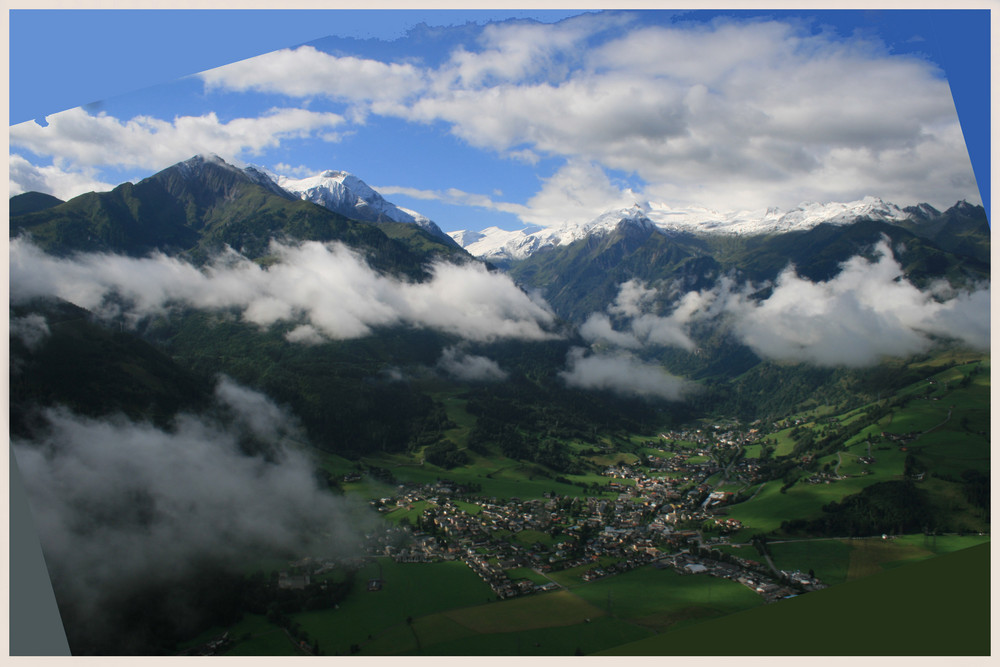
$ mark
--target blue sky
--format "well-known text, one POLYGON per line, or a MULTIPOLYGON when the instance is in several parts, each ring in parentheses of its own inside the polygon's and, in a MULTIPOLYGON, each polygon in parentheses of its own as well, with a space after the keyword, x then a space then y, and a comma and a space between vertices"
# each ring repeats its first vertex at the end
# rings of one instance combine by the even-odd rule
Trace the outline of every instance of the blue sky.
POLYGON ((951 90, 961 106, 963 124, 985 128, 971 144, 981 180, 988 179, 988 25, 986 12, 903 11, 589 12, 322 11, 207 12, 133 12, 11 11, 11 194, 34 188, 63 198, 144 177, 199 152, 214 152, 237 164, 252 163, 293 178, 333 168, 353 172, 396 203, 433 218, 446 231, 588 220, 608 209, 643 201, 727 211, 777 206, 787 209, 805 201, 847 201, 873 194, 903 206, 925 201, 943 209, 962 198, 978 204, 986 197, 977 187, 951 90), (70 81, 98 81, 75 93, 52 75, 69 69, 70 81))

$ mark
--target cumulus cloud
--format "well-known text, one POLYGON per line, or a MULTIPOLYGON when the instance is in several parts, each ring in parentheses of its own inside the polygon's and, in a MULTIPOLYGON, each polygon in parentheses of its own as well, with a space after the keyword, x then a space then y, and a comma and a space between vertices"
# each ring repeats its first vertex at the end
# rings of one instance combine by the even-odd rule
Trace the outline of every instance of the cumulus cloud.
POLYGON ((724 278, 713 290, 701 292, 692 291, 685 294, 676 301, 669 315, 658 315, 653 312, 659 292, 648 287, 638 280, 631 280, 621 284, 616 299, 607 309, 607 313, 593 313, 580 328, 580 335, 590 343, 601 342, 622 348, 635 349, 650 345, 678 347, 692 352, 696 346, 690 335, 690 326, 695 320, 714 317, 729 299, 720 297, 721 293, 730 294, 731 283, 724 278), (615 316, 625 329, 615 329, 609 314, 615 316))
POLYGON ((854 201, 873 194, 904 205, 924 201, 943 209, 958 200, 979 201, 979 194, 947 81, 935 64, 918 57, 895 54, 878 41, 821 30, 803 21, 717 19, 707 23, 644 24, 639 15, 599 12, 549 25, 515 22, 486 25, 475 38, 458 43, 440 64, 430 66, 416 59, 393 61, 324 52, 310 46, 281 50, 201 73, 205 91, 259 92, 288 97, 300 108, 275 108, 259 117, 221 120, 213 113, 163 120, 143 115, 126 120, 76 109, 51 116, 45 128, 31 121, 10 128, 10 144, 54 159, 54 166, 35 169, 15 161, 11 181, 14 191, 35 189, 66 194, 103 187, 92 169, 103 166, 158 169, 198 153, 213 152, 235 161, 298 137, 335 141, 359 129, 371 115, 428 126, 442 126, 467 145, 528 164, 556 165, 529 201, 504 202, 490 196, 444 187, 405 193, 511 213, 530 224, 549 225, 590 219, 607 210, 650 199, 675 208, 700 207, 727 212, 777 206, 788 209, 808 201, 854 201), (344 107, 341 114, 303 109, 314 99, 344 107), (626 173, 635 191, 608 176, 626 173))
POLYGON ((169 430, 120 418, 93 420, 59 408, 46 411, 47 431, 32 441, 14 439, 12 445, 59 602, 76 612, 73 621, 98 628, 107 615, 106 605, 137 587, 175 580, 207 562, 242 566, 267 558, 312 555, 336 558, 359 553, 362 531, 371 527, 367 511, 317 486, 312 461, 301 451, 281 444, 282 434, 295 432, 294 421, 265 397, 224 379, 217 389, 217 402, 227 417, 180 415, 169 430), (270 457, 247 455, 240 445, 243 433, 275 437, 270 457))
POLYGON ((384 63, 380 61, 349 56, 332 56, 307 45, 293 50, 286 49, 273 52, 204 72, 199 75, 209 90, 216 89, 278 93, 293 97, 321 96, 339 100, 394 103, 427 88, 427 74, 413 64, 384 63))
MULTIPOLYGON (((168 121, 148 116, 137 116, 125 122, 102 112, 93 116, 81 107, 48 116, 46 127, 31 121, 12 126, 10 130, 10 145, 24 148, 37 155, 52 157, 57 168, 71 172, 81 179, 95 166, 112 166, 161 169, 196 154, 213 153, 235 160, 241 155, 258 155, 263 149, 279 146, 283 139, 317 137, 334 140, 338 137, 330 131, 346 121, 341 115, 328 112, 316 112, 298 108, 272 109, 259 117, 237 118, 224 122, 213 112, 200 116, 181 116, 168 121)), ((26 188, 20 180, 18 187, 26 188)))
POLYGON ((763 358, 828 366, 867 366, 885 357, 904 357, 930 349, 935 337, 957 341, 975 349, 990 350, 989 286, 960 291, 943 282, 922 291, 908 281, 885 239, 874 246, 875 261, 858 255, 841 264, 840 272, 829 280, 815 283, 799 276, 791 265, 769 287, 769 296, 760 300, 752 295, 763 286, 739 285, 724 277, 712 289, 687 293, 677 299, 669 316, 651 313, 659 293, 635 280, 621 284, 616 301, 607 309, 620 325, 616 330, 608 313, 593 313, 579 330, 585 341, 636 351, 650 345, 666 345, 694 351, 691 328, 694 323, 715 320, 763 358))
POLYGON ((31 191, 47 193, 64 200, 89 192, 99 192, 110 191, 115 186, 101 181, 92 169, 86 168, 75 171, 62 169, 55 165, 45 166, 35 166, 19 154, 11 154, 9 161, 9 194, 13 196, 31 191))
MULTIPOLYGON (((425 124, 443 122, 467 144, 514 157, 558 157, 570 165, 589 164, 602 171, 617 170, 636 175, 645 183, 642 195, 678 206, 699 205, 721 210, 753 209, 775 205, 790 209, 803 201, 851 201, 872 193, 902 203, 927 201, 942 208, 959 199, 978 200, 978 194, 948 84, 934 64, 920 58, 895 54, 879 42, 855 36, 844 37, 799 21, 718 19, 708 23, 643 24, 628 14, 597 14, 549 25, 512 22, 485 27, 476 43, 457 46, 441 65, 433 67, 325 54, 310 47, 287 50, 213 70, 202 78, 210 89, 261 90, 299 97, 336 97, 369 112, 425 124)), ((615 192, 578 189, 586 220, 613 206, 615 192)), ((540 191, 530 223, 544 224, 545 193, 540 191)))
POLYGON ((745 343, 762 356, 775 359, 806 362, 827 366, 841 365, 862 366, 875 363, 885 356, 903 357, 926 350, 933 344, 930 335, 952 339, 978 349, 989 350, 989 287, 962 293, 942 302, 935 297, 935 290, 922 291, 906 280, 887 243, 883 241, 876 246, 877 259, 873 262, 859 256, 844 263, 839 274, 825 282, 813 283, 798 276, 790 267, 779 276, 771 296, 759 302, 743 301, 733 309, 736 314, 735 331, 745 343))
POLYGON ((508 375, 496 362, 486 357, 468 354, 457 347, 453 346, 444 349, 437 365, 444 372, 458 379, 466 381, 494 381, 506 379, 508 375))
POLYGON ((232 251, 201 270, 181 260, 158 254, 143 258, 89 253, 66 259, 49 256, 23 238, 11 241, 10 260, 11 299, 15 301, 48 295, 57 296, 89 310, 108 315, 123 314, 131 319, 165 311, 176 304, 202 309, 238 309, 244 320, 265 327, 278 323, 298 324, 287 336, 291 342, 314 343, 326 339, 346 339, 368 335, 377 327, 401 325, 433 329, 476 341, 507 339, 541 340, 556 337, 549 329, 556 319, 547 305, 520 290, 506 275, 488 272, 483 265, 438 263, 430 267, 431 279, 422 283, 405 282, 373 271, 358 254, 339 243, 306 242, 296 247, 274 243, 270 251, 281 261, 265 269, 232 251))
POLYGON ((567 356, 567 369, 559 374, 568 386, 585 389, 608 390, 622 395, 671 400, 680 400, 694 387, 691 383, 670 374, 658 364, 643 361, 627 353, 610 354, 604 353, 590 354, 583 348, 571 348, 567 356))

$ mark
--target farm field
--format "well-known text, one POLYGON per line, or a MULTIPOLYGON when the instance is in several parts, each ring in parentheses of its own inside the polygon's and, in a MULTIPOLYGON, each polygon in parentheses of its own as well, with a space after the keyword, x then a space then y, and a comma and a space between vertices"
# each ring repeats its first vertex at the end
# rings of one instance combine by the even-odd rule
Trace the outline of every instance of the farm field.
POLYGON ((354 587, 348 597, 335 609, 298 613, 292 617, 311 638, 318 641, 326 654, 348 654, 352 644, 357 644, 362 654, 366 652, 366 642, 371 641, 400 625, 405 625, 408 618, 413 618, 444 610, 483 604, 494 597, 492 592, 464 563, 457 561, 435 563, 405 564, 395 563, 387 558, 379 558, 377 565, 370 565, 360 571, 354 587), (380 572, 384 583, 381 590, 374 592, 368 591, 365 583, 369 577, 378 576, 380 572))
MULTIPOLYGON (((879 538, 851 539, 804 539, 791 541, 777 540, 767 543, 774 563, 780 569, 788 571, 798 570, 804 572, 813 570, 818 578, 828 585, 834 585, 857 579, 905 564, 989 543, 989 535, 923 535, 897 536, 887 540, 879 538)), ((753 547, 745 546, 740 549, 730 547, 725 550, 741 557, 760 560, 753 547)))
POLYGON ((866 578, 722 618, 615 647, 599 654, 606 656, 646 656, 651 655, 718 656, 985 656, 990 654, 990 589, 980 583, 990 567, 989 545, 980 545, 909 564, 866 578), (821 618, 823 633, 809 631, 821 618), (858 628, 879 628, 879 632, 858 632, 858 628), (947 608, 948 614, 928 613, 947 608))
POLYGON ((682 625, 696 620, 728 614, 762 604, 760 597, 742 585, 732 581, 701 575, 681 575, 668 568, 661 569, 651 566, 645 566, 626 573, 592 582, 572 589, 573 593, 614 617, 620 618, 653 631, 660 632, 677 624, 682 625))

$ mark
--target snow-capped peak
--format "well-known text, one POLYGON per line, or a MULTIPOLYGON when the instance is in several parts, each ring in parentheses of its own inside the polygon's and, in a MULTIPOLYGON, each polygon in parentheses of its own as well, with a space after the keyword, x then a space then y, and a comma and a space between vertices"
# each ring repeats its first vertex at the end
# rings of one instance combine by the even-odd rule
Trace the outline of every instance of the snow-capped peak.
POLYGON ((391 221, 417 225, 432 234, 453 244, 452 239, 442 231, 433 221, 414 211, 397 206, 386 200, 375 190, 362 180, 349 172, 337 170, 326 170, 316 175, 300 179, 293 179, 282 176, 277 177, 277 184, 288 192, 300 198, 320 205, 353 219, 369 222, 391 221))
POLYGON ((657 226, 649 219, 643 206, 636 204, 629 208, 609 211, 586 223, 566 223, 560 226, 548 227, 532 227, 511 231, 492 226, 479 232, 464 230, 449 233, 452 238, 473 255, 487 260, 499 262, 522 259, 544 248, 565 245, 590 236, 607 234, 621 228, 657 231, 657 226))
POLYGON ((308 200, 357 220, 373 222, 388 220, 399 222, 416 223, 418 218, 403 211, 385 200, 382 196, 360 179, 348 172, 335 170, 326 170, 316 175, 296 180, 279 175, 277 182, 282 188, 304 200, 308 200))
POLYGON ((211 154, 199 154, 192 157, 175 165, 185 176, 189 177, 199 175, 207 165, 212 165, 236 172, 240 170, 227 162, 217 154, 211 154))
POLYGON ((450 235, 473 255, 494 261, 505 261, 522 259, 542 248, 567 244, 590 235, 607 233, 623 225, 697 234, 760 235, 807 230, 824 223, 844 225, 865 219, 894 223, 913 218, 912 213, 877 197, 868 196, 859 200, 845 203, 825 203, 805 202, 788 211, 773 207, 751 211, 721 212, 702 207, 673 208, 665 204, 652 202, 637 203, 628 208, 609 211, 588 222, 569 222, 561 225, 532 230, 505 231, 495 227, 476 232, 454 232, 450 235))

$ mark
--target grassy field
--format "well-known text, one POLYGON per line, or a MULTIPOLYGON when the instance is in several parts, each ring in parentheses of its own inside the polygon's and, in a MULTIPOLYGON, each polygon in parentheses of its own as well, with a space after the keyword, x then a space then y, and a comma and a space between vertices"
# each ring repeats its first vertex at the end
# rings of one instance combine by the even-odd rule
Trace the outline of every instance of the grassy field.
POLYGON ((623 619, 654 632, 660 632, 675 625, 689 624, 698 620, 728 614, 762 604, 762 599, 744 586, 732 581, 706 576, 678 574, 671 569, 658 569, 652 566, 645 566, 622 574, 595 581, 573 589, 573 593, 611 616, 623 619))
POLYGON ((424 653, 430 655, 541 656, 563 656, 586 655, 610 649, 623 643, 635 641, 647 637, 650 633, 619 619, 603 617, 587 622, 565 626, 531 629, 513 633, 479 634, 430 646, 424 653))
POLYGON ((474 516, 480 514, 482 511, 482 507, 476 504, 459 500, 454 500, 453 504, 467 514, 474 516))
MULTIPOLYGON (((924 379, 896 394, 909 400, 875 423, 861 428, 847 439, 842 451, 819 459, 819 466, 829 463, 844 479, 827 484, 809 485, 800 481, 780 494, 781 481, 770 481, 753 500, 730 508, 729 515, 743 522, 746 527, 734 537, 739 541, 756 532, 776 531, 783 520, 820 517, 822 505, 843 498, 875 483, 902 479, 907 455, 916 455, 930 472, 958 479, 962 472, 969 469, 988 472, 990 464, 989 437, 989 360, 980 363, 970 363, 930 374, 933 384, 924 379), (882 432, 893 434, 918 434, 917 439, 903 444, 883 438, 882 432), (963 386, 959 385, 978 366, 982 369, 963 386), (859 460, 864 456, 872 456, 876 462, 867 465, 859 460), (941 397, 938 401, 928 400, 925 395, 941 397)), ((970 506, 962 497, 960 485, 929 477, 923 484, 934 505, 947 515, 947 520, 939 519, 938 524, 952 530, 984 530, 986 525, 983 513, 970 506)), ((837 415, 826 415, 842 428, 859 428, 868 405, 837 415)), ((785 456, 793 450, 792 427, 767 436, 777 441, 775 456, 785 456)), ((821 436, 827 425, 807 422, 797 428, 810 429, 816 437, 821 436)), ((759 455, 759 448, 747 448, 746 456, 759 455)))
POLYGON ((406 620, 437 612, 484 604, 496 598, 493 592, 461 561, 420 564, 398 564, 387 558, 378 558, 384 583, 381 591, 369 592, 365 584, 370 577, 378 576, 380 570, 376 564, 368 566, 358 574, 356 585, 347 598, 335 609, 298 613, 292 617, 312 639, 317 639, 326 654, 348 654, 351 644, 357 644, 362 654, 369 652, 368 644, 399 625, 406 625, 406 620))
POLYGON ((989 656, 991 652, 990 587, 982 582, 989 577, 990 556, 987 544, 885 571, 865 580, 848 583, 666 633, 607 650, 602 655, 665 656, 799 656, 793 660, 801 661, 803 656, 989 656))
MULTIPOLYGON (((849 565, 852 551, 851 541, 823 539, 817 540, 777 543, 771 543, 769 547, 773 561, 779 569, 789 571, 798 570, 806 574, 811 570, 823 582, 829 585, 839 584, 847 581, 849 565)), ((745 553, 756 554, 752 549, 744 549, 745 553)), ((744 556, 759 560, 753 556, 744 556)))
POLYGON ((604 615, 602 610, 567 591, 558 591, 549 593, 529 596, 471 608, 444 612, 445 615, 461 625, 477 633, 516 632, 539 628, 572 625, 582 623, 588 618, 593 618, 604 615))
POLYGON ((832 501, 838 501, 845 496, 859 491, 866 486, 879 480, 876 475, 843 480, 830 484, 811 485, 801 481, 788 489, 784 494, 780 493, 781 480, 768 482, 753 500, 729 507, 727 516, 740 520, 745 527, 733 536, 733 541, 743 541, 756 533, 764 533, 779 530, 782 521, 819 516, 822 506, 832 501))
POLYGON ((933 552, 911 543, 899 543, 894 540, 868 539, 850 541, 851 548, 847 576, 847 580, 853 580, 879 573, 884 569, 882 564, 926 559, 934 556, 933 552))
MULTIPOLYGON (((772 559, 779 569, 807 572, 811 569, 825 584, 834 585, 860 578, 902 565, 989 542, 989 536, 970 535, 966 536, 950 535, 937 536, 917 535, 908 535, 885 540, 878 538, 839 540, 821 539, 769 543, 772 559)), ((741 550, 729 549, 729 552, 753 559, 756 552, 751 548, 744 546, 741 550)))

